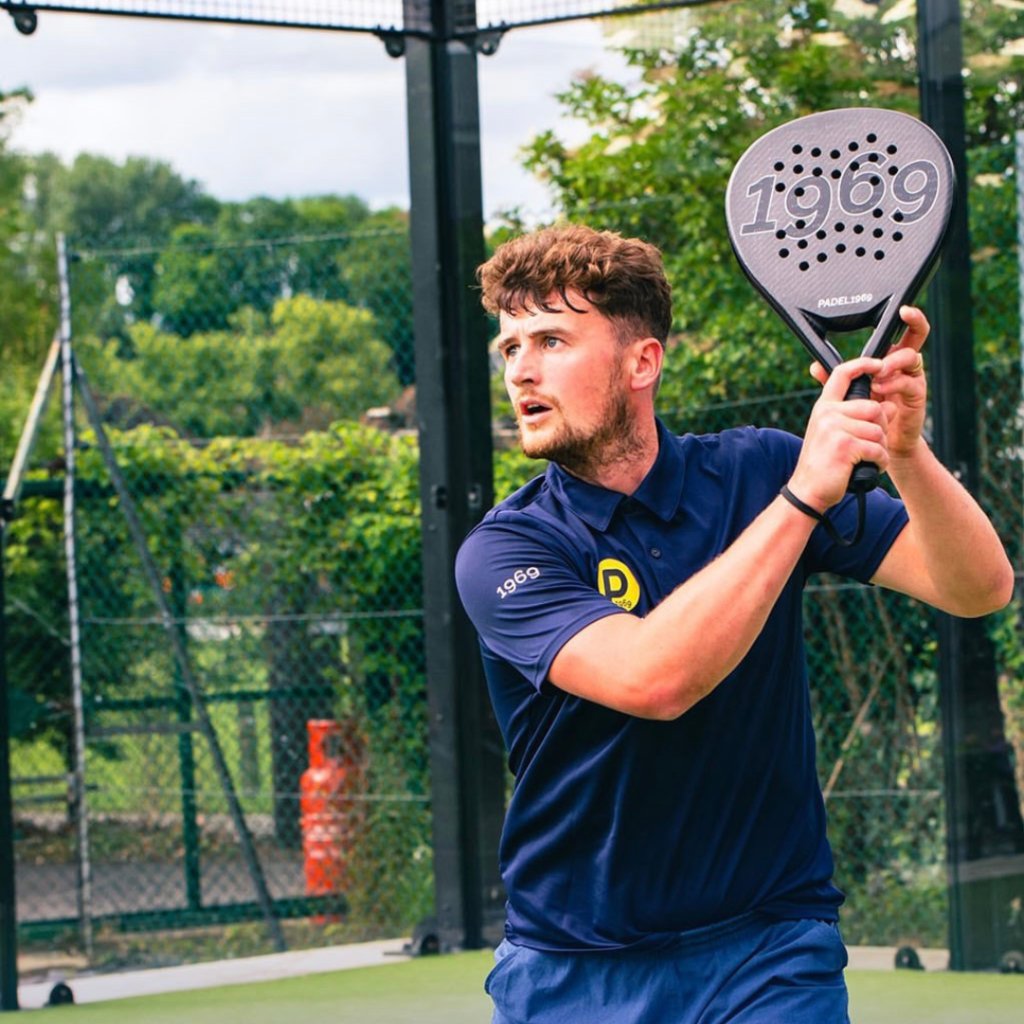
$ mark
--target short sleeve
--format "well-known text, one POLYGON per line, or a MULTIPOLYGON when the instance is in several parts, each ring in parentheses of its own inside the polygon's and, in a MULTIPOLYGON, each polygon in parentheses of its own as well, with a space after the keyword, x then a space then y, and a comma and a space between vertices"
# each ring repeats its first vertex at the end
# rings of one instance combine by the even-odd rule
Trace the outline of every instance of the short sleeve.
MULTIPOLYGON (((813 533, 804 558, 806 574, 830 572, 866 583, 874 576, 890 547, 909 520, 903 502, 880 486, 866 495, 864 534, 856 544, 845 546, 836 542, 821 525, 813 533)), ((796 436, 775 429, 761 429, 758 434, 764 451, 777 470, 780 488, 791 476, 799 457, 802 441, 796 436)), ((852 537, 856 532, 858 521, 858 502, 856 496, 848 494, 841 502, 828 511, 828 517, 840 537, 852 537)))
POLYGON ((461 547, 456 560, 456 582, 462 603, 485 648, 494 656, 511 664, 538 689, 543 685, 555 656, 564 644, 587 625, 610 614, 629 614, 606 598, 591 584, 587 584, 576 554, 564 542, 541 524, 529 522, 514 523, 486 520, 471 533, 461 547))

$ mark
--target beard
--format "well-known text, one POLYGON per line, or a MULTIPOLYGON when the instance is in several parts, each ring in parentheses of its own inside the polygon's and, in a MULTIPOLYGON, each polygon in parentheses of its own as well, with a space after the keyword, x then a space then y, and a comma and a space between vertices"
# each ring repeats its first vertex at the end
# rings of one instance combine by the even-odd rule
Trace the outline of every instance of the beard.
POLYGON ((545 459, 556 463, 572 475, 584 480, 595 481, 600 477, 601 471, 616 463, 626 461, 644 450, 637 429, 635 419, 626 394, 618 389, 612 389, 597 426, 587 431, 563 422, 553 434, 544 436, 532 436, 519 425, 519 437, 523 454, 532 459, 545 459))

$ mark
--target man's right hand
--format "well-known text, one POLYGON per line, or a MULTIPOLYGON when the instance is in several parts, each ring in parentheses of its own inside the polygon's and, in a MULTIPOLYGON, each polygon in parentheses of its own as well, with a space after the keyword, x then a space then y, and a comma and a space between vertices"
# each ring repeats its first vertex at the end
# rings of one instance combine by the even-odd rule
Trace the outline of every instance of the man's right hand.
POLYGON ((882 370, 882 359, 861 357, 841 364, 827 378, 809 419, 799 460, 789 482, 789 487, 799 499, 821 513, 839 502, 845 495, 853 468, 860 462, 872 462, 884 473, 889 463, 887 439, 888 422, 886 406, 871 399, 845 399, 853 380, 863 375, 873 376, 882 370))

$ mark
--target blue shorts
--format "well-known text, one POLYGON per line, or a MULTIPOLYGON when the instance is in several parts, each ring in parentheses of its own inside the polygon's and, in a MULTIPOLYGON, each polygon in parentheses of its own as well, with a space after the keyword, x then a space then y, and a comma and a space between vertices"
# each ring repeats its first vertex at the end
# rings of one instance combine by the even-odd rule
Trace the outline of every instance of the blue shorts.
POLYGON ((681 934, 671 945, 654 949, 577 953, 542 952, 505 941, 494 951, 497 962, 484 986, 496 1005, 492 1024, 849 1024, 847 991, 843 975, 848 957, 836 923, 813 920, 778 920, 749 914, 730 922, 681 934))

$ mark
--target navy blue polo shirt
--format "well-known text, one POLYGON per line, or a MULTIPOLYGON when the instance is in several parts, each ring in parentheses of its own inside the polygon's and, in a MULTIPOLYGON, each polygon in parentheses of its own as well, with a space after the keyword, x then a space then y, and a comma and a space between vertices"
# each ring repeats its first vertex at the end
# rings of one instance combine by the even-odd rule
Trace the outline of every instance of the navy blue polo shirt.
MULTIPOLYGON (((515 780, 501 840, 501 869, 508 896, 506 934, 514 943, 544 950, 589 950, 655 946, 669 942, 679 932, 718 923, 757 909, 774 916, 836 920, 843 895, 832 885, 833 864, 818 777, 802 632, 802 588, 811 574, 827 570, 867 582, 908 519, 902 504, 880 489, 870 493, 864 538, 854 547, 838 546, 818 527, 749 654, 712 693, 673 722, 643 720, 568 694, 546 681, 553 658, 568 639, 603 615, 644 614, 728 547, 776 496, 795 468, 801 441, 778 430, 745 428, 704 436, 672 436, 659 421, 659 454, 651 470, 632 497, 581 482, 555 465, 489 512, 461 546, 455 572, 462 601, 479 634, 488 686, 515 780)), ((853 534, 857 509, 849 498, 830 513, 842 536, 853 534)))

